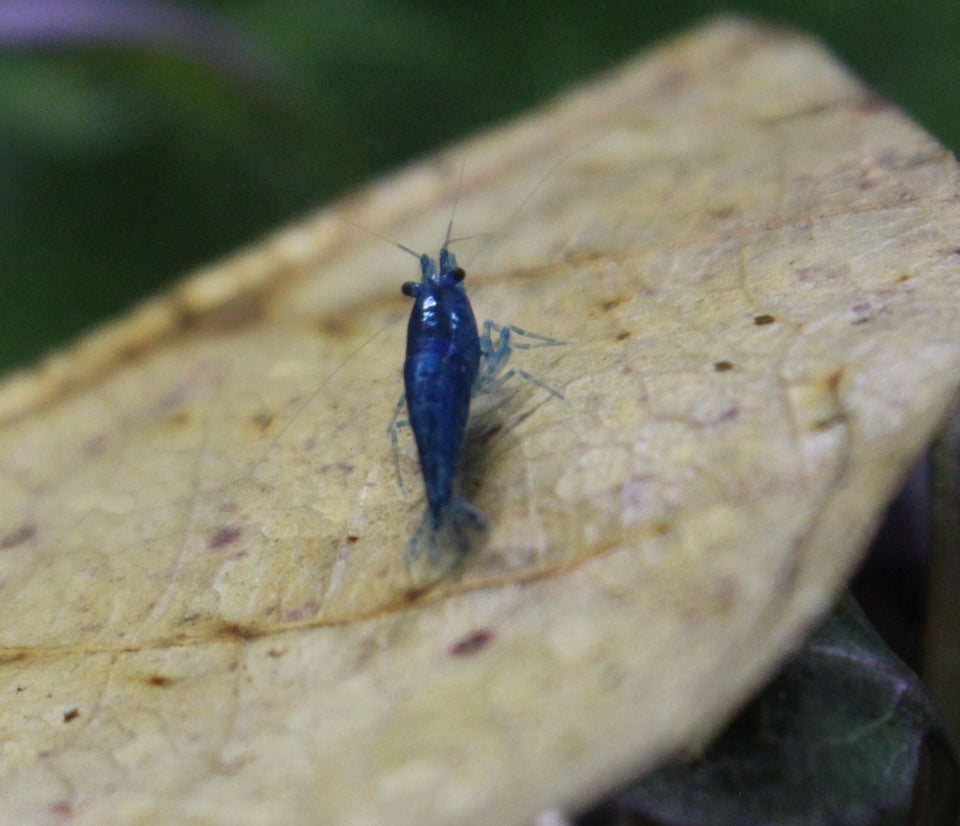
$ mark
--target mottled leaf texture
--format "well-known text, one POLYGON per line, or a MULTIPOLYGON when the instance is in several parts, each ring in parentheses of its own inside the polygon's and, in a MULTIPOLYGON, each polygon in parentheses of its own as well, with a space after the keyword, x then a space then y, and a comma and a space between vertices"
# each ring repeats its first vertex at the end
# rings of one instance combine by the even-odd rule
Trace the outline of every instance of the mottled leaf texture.
POLYGON ((620 797, 619 805, 626 813, 646 815, 642 822, 664 826, 734 826, 752 824, 775 826, 874 826, 881 823, 924 824, 928 826, 955 826, 960 796, 956 763, 934 702, 918 679, 882 642, 850 599, 811 639, 765 691, 742 712, 726 732, 694 764, 669 766, 651 774, 620 797))
POLYGON ((842 590, 885 503, 944 415, 960 377, 960 211, 957 167, 946 150, 857 82, 809 38, 727 18, 675 40, 541 111, 403 172, 215 266, 0 388, 0 801, 0 822, 102 824, 524 824, 549 807, 571 812, 679 751, 704 745, 821 620, 842 590), (424 508, 412 445, 404 433, 399 460, 409 489, 398 490, 386 427, 399 394, 406 303, 398 285, 417 274, 414 260, 338 217, 427 251, 436 250, 459 190, 455 236, 497 231, 457 246, 477 314, 572 343, 517 353, 515 364, 565 395, 562 403, 519 377, 476 407, 462 491, 487 516, 490 534, 457 577, 421 594, 411 590, 402 551, 424 508))

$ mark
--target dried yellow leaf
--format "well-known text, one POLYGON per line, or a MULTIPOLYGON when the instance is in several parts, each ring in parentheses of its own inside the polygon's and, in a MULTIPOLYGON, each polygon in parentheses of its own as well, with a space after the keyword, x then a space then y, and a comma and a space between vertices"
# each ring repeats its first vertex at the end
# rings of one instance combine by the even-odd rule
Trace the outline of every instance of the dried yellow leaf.
MULTIPOLYGON (((960 375, 960 214, 957 166, 946 150, 842 71, 814 42, 740 21, 722 20, 682 37, 540 112, 392 178, 216 267, 0 388, 0 659, 1 823, 39 823, 64 813, 80 824, 159 823, 525 824, 546 807, 575 807, 680 749, 704 742, 790 651, 841 591, 884 504, 950 404, 960 375), (423 510, 419 491, 398 492, 386 428, 399 392, 406 304, 398 284, 417 275, 414 263, 337 215, 433 253, 448 219, 465 159, 456 223, 467 234, 513 218, 470 269, 467 283, 477 314, 573 342, 516 354, 516 363, 565 394, 565 405, 521 381, 476 412, 464 484, 491 524, 490 538, 458 577, 424 593, 411 592, 402 551, 423 510), (519 216, 512 211, 552 169, 519 216)), ((418 483, 413 448, 405 441, 400 461, 410 484, 418 483)))

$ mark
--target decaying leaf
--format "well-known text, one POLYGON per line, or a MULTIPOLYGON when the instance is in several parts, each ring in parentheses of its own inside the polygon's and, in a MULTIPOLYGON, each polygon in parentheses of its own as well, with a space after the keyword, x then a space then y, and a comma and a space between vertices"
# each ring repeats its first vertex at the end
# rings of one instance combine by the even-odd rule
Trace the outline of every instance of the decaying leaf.
MULTIPOLYGON (((960 376, 960 213, 957 168, 948 153, 804 38, 728 19, 696 31, 526 119, 399 175, 214 268, 0 389, 0 644, 3 652, 1 822, 154 823, 526 823, 543 807, 576 807, 679 750, 700 746, 792 650, 838 595, 883 505, 943 414, 960 376), (411 592, 401 553, 423 509, 420 491, 398 492, 386 427, 399 392, 405 304, 398 287, 417 273, 412 260, 336 218, 342 216, 418 249, 435 250, 449 217, 462 162, 466 164, 456 214, 460 234, 483 232, 514 216, 475 263, 458 247, 477 314, 573 342, 569 346, 517 353, 517 364, 565 394, 565 404, 518 380, 476 416, 463 484, 492 527, 488 540, 457 579, 420 594, 411 592), (522 212, 513 210, 548 175, 522 212)), ((418 480, 412 448, 404 441, 400 463, 410 486, 418 480)))

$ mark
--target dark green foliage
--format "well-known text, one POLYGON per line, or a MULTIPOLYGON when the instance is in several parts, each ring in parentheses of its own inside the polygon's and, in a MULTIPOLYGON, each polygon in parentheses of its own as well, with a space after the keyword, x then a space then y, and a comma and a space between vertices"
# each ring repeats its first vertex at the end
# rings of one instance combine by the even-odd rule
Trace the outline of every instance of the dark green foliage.
POLYGON ((617 798, 618 822, 686 826, 867 826, 874 824, 928 824, 932 826, 954 826, 960 797, 956 760, 944 737, 938 713, 922 682, 888 650, 851 600, 847 600, 758 698, 743 711, 697 762, 667 767, 646 777, 617 798))
MULTIPOLYGON (((13 47, 0 31, 0 270, 0 370, 31 360, 101 318, 116 313, 192 267, 208 262, 382 171, 496 119, 507 117, 633 54, 651 42, 731 7, 716 0, 674 3, 615 0, 601 4, 574 2, 449 3, 378 0, 371 2, 208 0, 183 5, 188 12, 206 11, 204 37, 167 39, 164 45, 115 37, 42 49, 13 47)), ((960 110, 954 78, 960 76, 960 5, 951 0, 914 4, 834 0, 803 3, 752 0, 736 10, 806 29, 823 38, 863 79, 906 108, 952 148, 960 146, 960 110)))

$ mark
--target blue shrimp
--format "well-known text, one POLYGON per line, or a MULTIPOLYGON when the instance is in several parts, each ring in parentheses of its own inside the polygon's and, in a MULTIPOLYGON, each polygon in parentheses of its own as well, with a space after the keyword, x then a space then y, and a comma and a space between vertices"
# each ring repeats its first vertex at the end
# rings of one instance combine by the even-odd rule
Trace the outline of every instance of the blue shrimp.
POLYGON ((403 283, 402 294, 415 299, 407 329, 407 345, 404 366, 404 397, 399 401, 389 428, 397 458, 397 427, 409 424, 414 434, 428 504, 420 525, 406 547, 406 562, 416 585, 428 586, 453 570, 470 551, 477 536, 485 532, 486 522, 479 510, 452 493, 459 465, 472 395, 498 387, 516 374, 563 400, 563 396, 524 371, 515 368, 501 374, 513 348, 529 348, 566 343, 510 326, 502 326, 486 321, 482 337, 464 285, 465 273, 448 247, 450 226, 436 261, 426 254, 418 255, 400 244, 399 248, 420 258, 421 281, 403 283), (511 332, 534 339, 535 343, 510 343, 511 332), (408 422, 396 421, 406 399, 408 422), (498 332, 499 339, 495 345, 490 331, 498 332))

